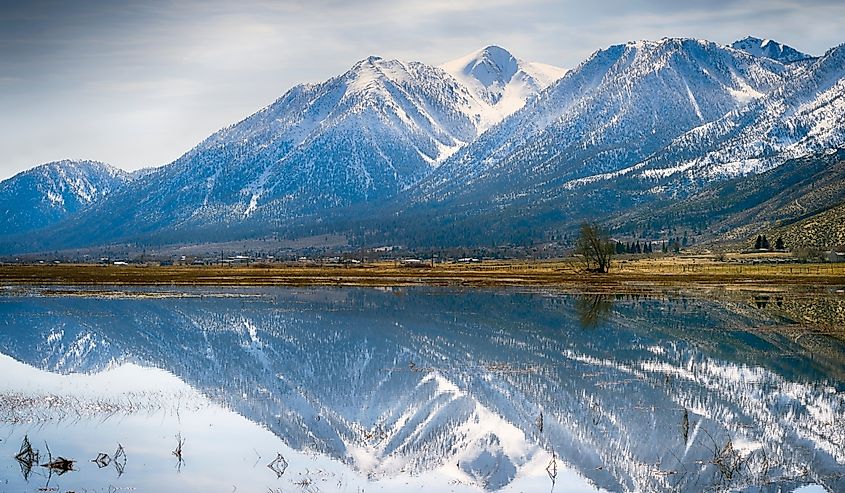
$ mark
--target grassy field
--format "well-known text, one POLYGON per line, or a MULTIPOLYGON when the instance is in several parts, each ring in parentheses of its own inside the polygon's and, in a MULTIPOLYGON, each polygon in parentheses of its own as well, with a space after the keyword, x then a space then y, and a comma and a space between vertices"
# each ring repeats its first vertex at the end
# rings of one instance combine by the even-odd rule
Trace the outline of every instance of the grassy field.
POLYGON ((592 274, 583 271, 578 263, 570 260, 546 261, 487 261, 475 264, 457 264, 447 263, 409 267, 396 262, 382 262, 354 265, 259 265, 243 266, 71 265, 0 265, 0 284, 135 285, 174 285, 223 286, 256 285, 321 286, 332 285, 365 286, 447 285, 454 286, 546 286, 573 287, 584 286, 594 290, 610 291, 641 286, 684 286, 753 285, 758 288, 769 284, 783 284, 813 286, 845 286, 845 263, 833 264, 748 263, 749 257, 742 263, 729 259, 721 261, 705 257, 666 257, 615 261, 609 274, 592 274))

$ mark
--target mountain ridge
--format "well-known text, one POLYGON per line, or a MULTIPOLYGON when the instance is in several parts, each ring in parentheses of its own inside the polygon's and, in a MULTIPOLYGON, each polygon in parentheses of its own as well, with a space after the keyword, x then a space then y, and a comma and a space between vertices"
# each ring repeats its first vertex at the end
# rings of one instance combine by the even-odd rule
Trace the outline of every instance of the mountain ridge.
MULTIPOLYGON (((322 83, 297 85, 267 107, 212 135, 171 164, 139 175, 130 187, 36 236, 2 248, 7 251, 128 242, 156 244, 236 239, 274 235, 343 234, 360 247, 372 242, 430 246, 459 243, 507 243, 544 240, 589 219, 663 200, 682 200, 713 183, 764 172, 788 160, 830 150, 845 144, 845 48, 836 46, 820 57, 782 62, 762 52, 690 38, 667 38, 618 44, 597 51, 570 71, 524 62, 494 44, 439 66, 369 57, 354 64, 349 70, 322 83)), ((782 53, 791 53, 783 44, 768 42, 782 53)))
MULTIPOLYGON (((172 234, 209 227, 240 229, 240 222, 249 221, 283 225, 286 219, 358 203, 383 200, 414 184, 459 147, 475 139, 490 123, 487 118, 500 118, 502 110, 487 102, 442 69, 417 62, 402 62, 373 56, 355 63, 349 70, 322 83, 297 85, 271 104, 239 122, 215 133, 172 163, 142 175, 112 201, 76 217, 55 233, 76 244, 172 234)), ((535 86, 520 94, 527 97, 542 85, 533 78, 535 86)))
POLYGON ((69 159, 45 163, 19 173, 0 182, 0 236, 27 232, 55 224, 72 214, 100 200, 131 180, 130 175, 122 170, 98 161, 69 159))
POLYGON ((756 56, 762 56, 786 63, 792 63, 806 60, 814 58, 813 56, 799 51, 787 45, 768 39, 763 39, 751 36, 733 42, 730 46, 733 48, 745 51, 756 56))

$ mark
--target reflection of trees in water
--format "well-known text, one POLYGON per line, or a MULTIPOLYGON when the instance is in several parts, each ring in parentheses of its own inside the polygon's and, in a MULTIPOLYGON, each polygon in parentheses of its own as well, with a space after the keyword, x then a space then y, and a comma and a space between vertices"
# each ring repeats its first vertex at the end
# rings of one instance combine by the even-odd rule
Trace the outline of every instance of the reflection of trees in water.
POLYGON ((774 296, 774 297, 767 295, 754 295, 754 302, 757 308, 767 308, 772 302, 779 308, 783 308, 783 296, 774 296))
POLYGON ((613 301, 608 295, 600 294, 583 294, 576 297, 575 305, 578 316, 579 322, 582 328, 596 328, 607 320, 613 307, 613 301))

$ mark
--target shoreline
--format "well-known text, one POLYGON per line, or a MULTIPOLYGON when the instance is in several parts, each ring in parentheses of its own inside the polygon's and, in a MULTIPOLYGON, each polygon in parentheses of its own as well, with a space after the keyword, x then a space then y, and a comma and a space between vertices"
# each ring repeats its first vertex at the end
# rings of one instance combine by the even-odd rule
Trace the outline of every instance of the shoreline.
POLYGON ((617 260, 608 274, 597 274, 580 271, 577 264, 571 261, 492 261, 476 264, 440 264, 408 267, 394 262, 379 262, 356 265, 289 265, 280 264, 241 266, 178 266, 134 265, 122 266, 91 264, 0 265, 0 285, 155 286, 365 286, 379 287, 398 286, 511 287, 588 288, 600 290, 635 290, 639 288, 690 287, 753 287, 758 290, 781 285, 804 287, 845 287, 845 263, 803 264, 739 264, 695 258, 617 260))
POLYGON ((403 267, 393 262, 345 266, 341 265, 325 266, 267 265, 243 267, 130 265, 126 266, 84 264, 36 265, 0 265, 0 296, 117 298, 122 299, 254 296, 261 295, 226 290, 264 288, 425 288, 465 291, 500 289, 572 295, 596 301, 625 297, 704 299, 752 309, 766 309, 784 318, 788 333, 828 335, 845 341, 845 264, 763 264, 745 265, 697 259, 663 258, 619 262, 609 274, 578 273, 572 261, 492 261, 479 264, 437 264, 433 267, 403 267))

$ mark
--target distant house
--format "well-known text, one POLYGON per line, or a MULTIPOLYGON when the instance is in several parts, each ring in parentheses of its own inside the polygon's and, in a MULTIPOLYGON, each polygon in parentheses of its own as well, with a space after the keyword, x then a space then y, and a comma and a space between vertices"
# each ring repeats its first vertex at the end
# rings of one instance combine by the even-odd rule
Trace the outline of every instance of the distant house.
POLYGON ((422 259, 414 258, 410 258, 408 259, 404 259, 400 260, 400 265, 403 267, 426 267, 433 266, 433 261, 427 261, 422 259))
POLYGON ((838 248, 828 252, 827 257, 828 261, 833 262, 845 262, 845 248, 838 248))

